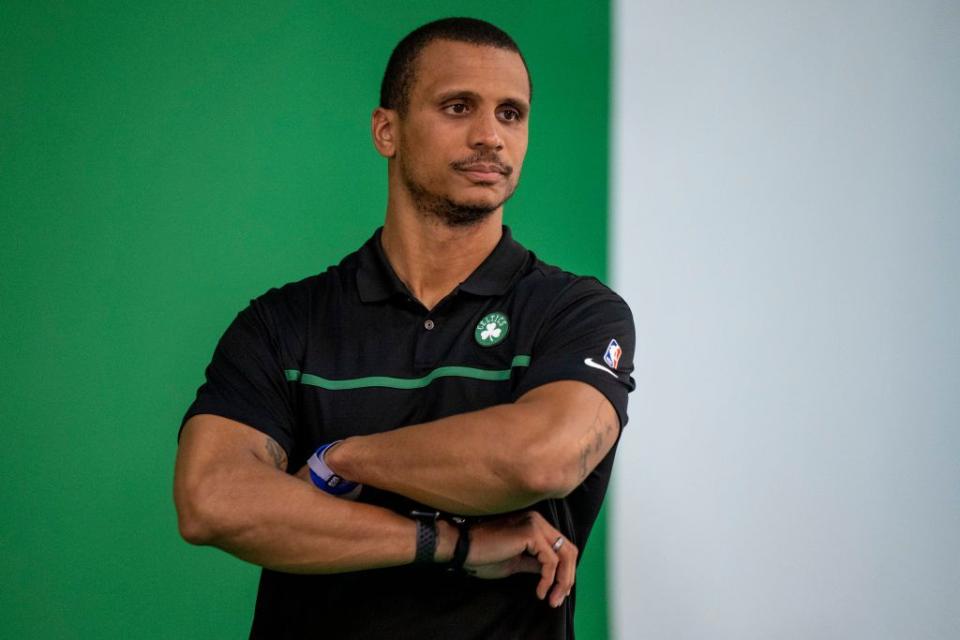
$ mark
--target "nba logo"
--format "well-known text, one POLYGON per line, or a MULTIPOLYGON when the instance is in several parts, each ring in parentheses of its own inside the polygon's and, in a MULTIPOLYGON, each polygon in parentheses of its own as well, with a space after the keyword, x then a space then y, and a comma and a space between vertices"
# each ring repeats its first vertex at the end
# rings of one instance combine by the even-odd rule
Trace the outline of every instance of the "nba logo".
POLYGON ((612 338, 606 349, 603 359, 610 368, 615 369, 617 368, 622 353, 622 349, 616 340, 612 338))

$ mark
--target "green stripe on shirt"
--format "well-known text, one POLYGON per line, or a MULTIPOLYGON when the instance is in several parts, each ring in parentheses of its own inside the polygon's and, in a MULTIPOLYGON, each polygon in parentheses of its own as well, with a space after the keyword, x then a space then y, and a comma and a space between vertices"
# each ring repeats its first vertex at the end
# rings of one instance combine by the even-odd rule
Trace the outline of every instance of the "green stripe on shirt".
POLYGON ((286 380, 330 390, 346 390, 375 387, 382 387, 400 389, 415 389, 425 387, 437 379, 447 377, 457 377, 491 381, 501 381, 508 380, 514 368, 529 366, 531 358, 527 355, 519 355, 514 357, 508 369, 494 370, 463 366, 447 366, 439 367, 420 378, 405 378, 385 376, 371 376, 359 378, 333 380, 291 369, 285 370, 286 380))

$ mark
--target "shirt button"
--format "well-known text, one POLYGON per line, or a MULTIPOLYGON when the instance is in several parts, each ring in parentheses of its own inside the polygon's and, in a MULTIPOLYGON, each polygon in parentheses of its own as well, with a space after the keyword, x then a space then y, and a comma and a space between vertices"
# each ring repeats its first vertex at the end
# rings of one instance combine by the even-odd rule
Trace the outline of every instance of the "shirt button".
POLYGON ((427 331, 432 330, 435 326, 435 322, 431 319, 427 319, 424 323, 424 327, 427 331))

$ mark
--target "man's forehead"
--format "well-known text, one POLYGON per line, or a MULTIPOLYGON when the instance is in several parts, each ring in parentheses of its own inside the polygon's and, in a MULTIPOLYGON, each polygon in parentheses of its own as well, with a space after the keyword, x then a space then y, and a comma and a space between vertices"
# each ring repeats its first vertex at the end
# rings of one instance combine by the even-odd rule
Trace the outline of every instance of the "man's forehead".
POLYGON ((519 54, 508 49, 449 40, 435 40, 422 49, 416 61, 414 87, 414 93, 420 93, 423 98, 456 90, 470 91, 484 94, 495 90, 504 93, 501 97, 529 102, 530 94, 529 78, 523 61, 519 54))

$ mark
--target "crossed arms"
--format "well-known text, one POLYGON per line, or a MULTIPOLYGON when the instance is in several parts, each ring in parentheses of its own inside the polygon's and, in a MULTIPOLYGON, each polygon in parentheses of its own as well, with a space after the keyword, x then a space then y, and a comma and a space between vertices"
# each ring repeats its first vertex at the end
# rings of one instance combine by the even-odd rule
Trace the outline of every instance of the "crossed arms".
MULTIPOLYGON (((599 391, 580 381, 560 381, 537 387, 512 403, 373 435, 349 438, 331 450, 327 462, 342 477, 402 495, 450 513, 477 515, 514 512, 547 498, 564 497, 580 484, 611 449, 619 433, 619 420, 611 404, 599 391)), ((294 573, 333 573, 408 564, 415 555, 415 522, 384 508, 334 498, 287 472, 287 456, 275 441, 247 425, 204 413, 190 418, 182 432, 175 471, 174 494, 181 534, 190 543, 213 545, 263 567, 294 573)), ((495 578, 518 572, 540 573, 537 595, 558 607, 573 583, 577 550, 571 542, 554 551, 551 546, 560 533, 533 511, 488 520, 474 527, 466 565, 480 577, 495 578)), ((451 559, 458 531, 441 520, 435 559, 441 562, 451 559)))

